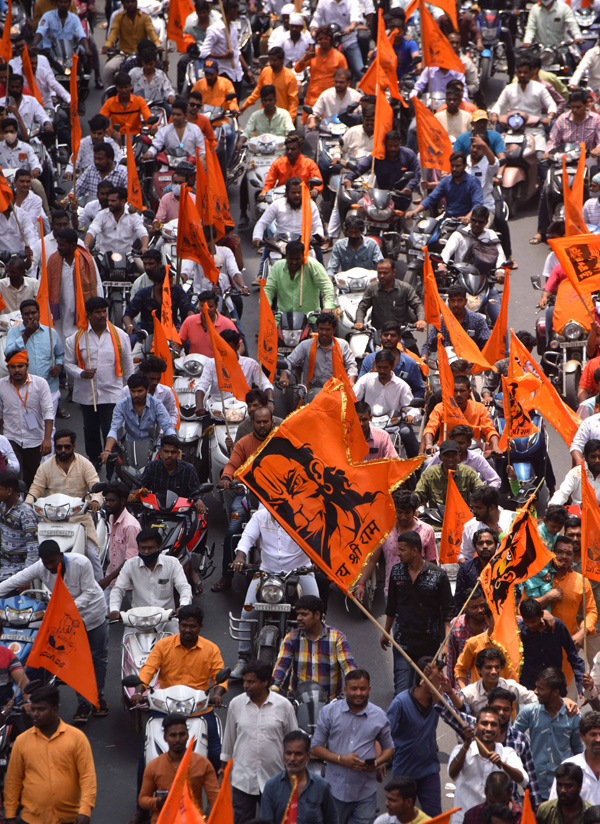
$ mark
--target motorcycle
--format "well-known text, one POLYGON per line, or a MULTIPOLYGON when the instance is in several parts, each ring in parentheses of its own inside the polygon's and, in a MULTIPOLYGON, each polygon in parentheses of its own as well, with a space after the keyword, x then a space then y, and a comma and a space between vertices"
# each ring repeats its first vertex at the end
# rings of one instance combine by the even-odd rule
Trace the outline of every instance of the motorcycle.
POLYGON ((334 276, 334 281, 336 289, 336 299, 338 303, 338 323, 337 336, 347 340, 356 358, 363 359, 373 338, 368 326, 371 310, 369 309, 365 318, 366 329, 359 331, 354 328, 358 307, 367 286, 377 281, 377 272, 359 267, 355 267, 349 270, 337 272, 334 276))
POLYGON ((581 32, 581 35, 585 42, 580 46, 583 54, 598 43, 600 26, 598 22, 596 13, 593 9, 589 8, 580 8, 573 11, 575 18, 581 32))
POLYGON ((505 12, 481 8, 477 16, 477 24, 481 34, 484 48, 479 57, 479 67, 480 89, 485 94, 492 76, 505 70, 506 56, 506 47, 499 37, 503 27, 505 12))
MULTIPOLYGON (((260 246, 266 246, 268 251, 268 255, 264 262, 262 274, 262 278, 267 279, 270 269, 275 262, 282 260, 285 256, 288 242, 300 239, 300 235, 290 232, 279 232, 271 236, 266 237, 260 246)), ((311 241, 311 246, 309 250, 309 256, 315 258, 314 246, 322 242, 322 238, 318 235, 314 235, 311 241)))
POLYGON ((118 431, 116 450, 109 458, 109 462, 114 465, 116 473, 120 480, 133 490, 141 488, 141 477, 146 466, 155 458, 157 453, 158 427, 154 426, 149 439, 139 440, 130 440, 125 437, 125 430, 122 426, 118 431))
POLYGON ((423 249, 427 247, 429 254, 440 252, 452 233, 462 226, 461 219, 443 215, 437 217, 425 217, 417 219, 409 234, 405 234, 401 237, 405 243, 407 266, 404 278, 422 297, 423 293, 423 268, 425 256, 423 249))
MULTIPOLYGON (((564 218, 563 170, 563 157, 564 157, 570 187, 572 185, 576 174, 578 161, 581 154, 580 144, 571 142, 563 144, 549 156, 549 167, 546 179, 546 197, 548 213, 551 221, 564 218)), ((584 185, 583 203, 587 200, 589 188, 589 170, 586 169, 584 185)))
POLYGON ((538 176, 537 159, 534 136, 526 130, 540 125, 540 118, 516 111, 499 117, 499 123, 505 130, 503 137, 506 150, 506 162, 500 169, 502 197, 509 211, 509 216, 514 218, 519 204, 529 201, 538 190, 538 176))
POLYGON ((109 320, 115 326, 121 328, 125 310, 129 302, 132 285, 140 274, 137 268, 132 254, 125 255, 121 252, 109 251, 105 252, 95 251, 94 256, 104 287, 105 296, 109 303, 109 320))
MULTIPOLYGON (((209 709, 210 694, 214 687, 228 680, 231 670, 227 668, 218 673, 214 683, 207 691, 194 689, 183 685, 176 685, 162 689, 143 684, 138 675, 130 674, 121 680, 124 688, 134 688, 144 685, 147 689, 147 702, 151 715, 146 726, 144 755, 146 764, 153 759, 168 751, 168 746, 164 738, 162 720, 167 715, 175 713, 186 716, 190 739, 194 739, 194 752, 207 757, 208 753, 208 732, 207 725, 202 713, 209 709)), ((215 713, 219 737, 223 735, 222 724, 219 716, 215 713)), ((136 706, 133 711, 138 711, 136 706)))
MULTIPOLYGON (((493 323, 489 313, 489 303, 491 290, 497 282, 495 273, 504 271, 504 267, 495 269, 486 274, 472 264, 450 261, 445 265, 447 269, 447 275, 440 278, 438 284, 440 293, 444 292, 446 287, 456 283, 464 287, 467 292, 467 307, 469 311, 480 313, 485 316, 489 326, 493 328, 493 323)), ((431 255, 432 262, 442 262, 441 256, 431 255)))
POLYGON ((212 484, 217 485, 220 479, 222 472, 229 460, 229 452, 226 445, 226 438, 228 433, 234 441, 238 426, 245 420, 247 413, 247 403, 238 400, 234 397, 227 398, 222 401, 220 397, 208 399, 206 406, 212 425, 212 431, 206 436, 209 438, 208 445, 210 472, 209 476, 212 484))
POLYGON ((201 420, 196 411, 196 392, 202 372, 207 363, 210 359, 198 353, 187 355, 175 359, 174 366, 177 373, 173 382, 173 389, 178 401, 181 420, 178 435, 181 444, 182 454, 182 460, 192 464, 198 471, 201 454, 203 430, 201 420))
MULTIPOLYGON (((51 539, 57 542, 62 553, 70 552, 87 555, 87 530, 84 524, 71 521, 72 516, 82 515, 86 512, 91 501, 91 492, 82 497, 72 497, 59 493, 35 499, 32 506, 38 518, 38 542, 51 539)), ((98 552, 100 563, 103 567, 108 555, 109 530, 107 517, 101 509, 97 514, 96 532, 98 539, 98 552)))
POLYGON ((0 599, 0 620, 2 627, 0 642, 16 656, 22 666, 26 666, 28 657, 42 622, 50 597, 49 590, 45 589, 27 589, 15 596, 6 598, 0 599))
POLYGON ((251 220, 252 224, 256 222, 260 216, 260 210, 259 205, 256 201, 256 196, 262 191, 268 170, 275 159, 283 154, 285 138, 266 133, 249 139, 247 143, 247 154, 246 183, 250 195, 248 200, 251 220))
MULTIPOLYGON (((52 38, 51 47, 42 52, 47 56, 55 75, 55 79, 67 92, 70 88, 70 78, 72 73, 73 59, 78 50, 73 41, 64 39, 52 38)), ((79 99, 80 103, 88 97, 90 74, 87 59, 80 56, 78 63, 78 78, 77 82, 79 99)))

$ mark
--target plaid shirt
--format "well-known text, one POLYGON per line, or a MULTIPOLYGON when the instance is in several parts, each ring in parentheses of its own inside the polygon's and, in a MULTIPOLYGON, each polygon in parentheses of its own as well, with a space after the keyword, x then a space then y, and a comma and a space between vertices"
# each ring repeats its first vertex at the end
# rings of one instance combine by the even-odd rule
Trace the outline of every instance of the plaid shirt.
POLYGON ((127 187, 127 171, 125 166, 118 165, 106 176, 102 177, 93 163, 83 173, 77 180, 77 196, 80 198, 89 195, 93 198, 97 198, 97 190, 100 182, 107 181, 111 183, 116 187, 127 187))
MULTIPOLYGON (((463 614, 454 620, 447 644, 447 676, 453 688, 457 687, 454 671, 456 663, 466 644, 467 640, 473 636, 467 620, 467 615, 463 614)), ((468 672, 466 678, 467 683, 470 683, 470 672, 468 672)), ((483 631, 486 631, 488 625, 486 621, 483 631)))
POLYGON ((278 692, 286 693, 286 683, 288 697, 293 697, 299 682, 316 681, 328 694, 329 700, 339 696, 343 693, 344 676, 351 670, 357 668, 346 637, 339 631, 324 624, 320 636, 314 641, 309 638, 303 630, 295 629, 285 636, 273 673, 274 682, 273 689, 278 692))
MULTIPOLYGON (((463 820, 463 824, 485 824, 485 820, 484 811, 488 804, 484 803, 471 808, 471 809, 466 812, 463 820)), ((511 806, 512 818, 511 817, 512 824, 520 824, 522 816, 522 809, 521 805, 513 801, 511 806)))
POLYGON ((561 144, 569 142, 576 143, 584 142, 588 153, 600 144, 600 115, 589 111, 582 123, 576 124, 570 111, 559 116, 551 131, 548 141, 546 151, 551 153, 561 144))
POLYGON ((176 470, 170 474, 165 470, 162 461, 158 459, 149 463, 143 472, 140 482, 141 487, 149 489, 153 493, 172 491, 181 497, 197 500, 200 496, 199 488, 200 484, 196 470, 193 465, 178 459, 176 470))
MULTIPOLYGON (((501 743, 505 746, 513 748, 521 760, 529 778, 530 800, 535 811, 542 801, 530 745, 526 734, 519 731, 509 724, 507 728, 505 740, 501 743)), ((445 705, 438 702, 433 707, 448 725, 464 740, 461 726, 445 705)), ((476 722, 476 717, 468 713, 456 710, 466 725, 474 726, 476 722)), ((515 802, 520 804, 521 800, 517 784, 513 782, 512 796, 515 802)), ((451 701, 445 696, 449 702, 451 701)))

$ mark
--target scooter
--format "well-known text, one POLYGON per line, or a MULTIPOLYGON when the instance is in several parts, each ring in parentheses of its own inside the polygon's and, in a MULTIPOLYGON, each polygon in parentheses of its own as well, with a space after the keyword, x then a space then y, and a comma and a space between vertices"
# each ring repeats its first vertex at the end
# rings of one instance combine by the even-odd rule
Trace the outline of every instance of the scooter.
POLYGON ((28 589, 13 597, 0 599, 0 621, 2 625, 2 632, 0 636, 0 642, 14 654, 24 667, 42 622, 50 597, 49 590, 45 589, 28 589))
MULTIPOLYGON (((495 268, 489 273, 482 272, 472 264, 450 261, 446 264, 447 272, 446 277, 442 276, 438 283, 440 294, 451 285, 458 284, 464 287, 467 292, 467 307, 469 311, 476 312, 483 315, 492 329, 493 324, 489 314, 490 291, 497 282, 496 273, 504 272, 504 268, 495 268)), ((441 261, 441 257, 432 254, 432 261, 441 261)))
POLYGON ((506 58, 506 49, 504 44, 500 39, 500 34, 503 25, 505 13, 501 11, 481 8, 477 16, 477 24, 481 34, 484 48, 479 57, 479 67, 480 91, 485 94, 491 77, 497 73, 505 70, 506 58))
POLYGON ((247 143, 246 168, 246 184, 248 188, 249 196, 248 200, 251 220, 254 224, 259 218, 261 210, 255 198, 261 193, 269 169, 275 159, 283 154, 285 138, 266 133, 261 135, 250 138, 247 143))
MULTIPOLYGON (((354 329, 358 306, 363 297, 366 288, 377 281, 377 272, 360 267, 355 267, 349 270, 337 272, 334 276, 334 281, 336 289, 336 298, 338 305, 338 321, 337 336, 348 341, 356 358, 363 359, 372 338, 368 331, 354 329)), ((366 326, 368 326, 371 311, 369 308, 365 321, 366 326)))
POLYGON ((247 403, 237 400, 234 396, 221 401, 221 398, 209 398, 206 406, 213 426, 209 436, 209 451, 210 473, 209 479, 214 487, 219 482, 222 472, 229 460, 229 453, 225 441, 229 431, 231 438, 235 440, 235 436, 239 425, 244 421, 247 415, 247 403), (224 424, 227 420, 228 429, 224 424))
MULTIPOLYGON (((67 553, 71 552, 86 555, 87 551, 87 530, 84 524, 71 521, 71 517, 85 513, 91 501, 91 494, 87 493, 84 497, 71 497, 58 492, 49 496, 41 497, 34 501, 33 508, 39 520, 38 527, 38 542, 51 539, 57 542, 62 553, 67 553)), ((96 528, 98 539, 98 552, 100 563, 103 567, 108 555, 109 529, 105 513, 101 509, 98 513, 96 528)))
POLYGON ((499 117, 499 123, 505 130, 503 137, 506 150, 506 162, 500 169, 502 197, 509 210, 509 214, 511 218, 515 216, 519 204, 529 201, 538 190, 538 176, 537 159, 534 135, 526 130, 539 126, 540 118, 524 113, 516 111, 499 117))
POLYGON ((181 421, 178 434, 182 450, 182 459, 193 465, 198 469, 201 452, 203 430, 201 420, 196 411, 196 392, 203 370, 210 359, 198 353, 195 353, 177 358, 174 363, 177 374, 173 382, 173 389, 178 401, 181 421))
POLYGON ((407 266, 404 280, 414 288, 422 298, 423 292, 423 269, 425 257, 424 246, 428 249, 429 254, 440 252, 443 246, 452 233, 462 226, 461 219, 443 215, 437 217, 424 217, 418 219, 409 234, 405 234, 401 237, 405 243, 407 266))
MULTIPOLYGON (((164 737, 162 722, 164 717, 169 714, 176 713, 186 716, 190 738, 194 740, 194 752, 207 757, 208 753, 208 732, 207 725, 202 713, 209 710, 210 694, 214 687, 225 682, 230 676, 231 670, 227 668, 218 673, 214 683, 207 691, 194 689, 183 685, 175 685, 164 689, 156 688, 142 682, 138 675, 129 675, 121 680, 124 688, 134 688, 144 685, 147 689, 147 702, 151 715, 146 726, 145 737, 145 764, 169 750, 164 737)), ((219 736, 222 740, 223 731, 220 717, 215 713, 219 736)))
POLYGON ((141 477, 146 466, 156 457, 157 451, 158 428, 154 426, 151 435, 148 439, 140 440, 130 440, 126 438, 124 428, 120 428, 117 434, 116 452, 108 460, 114 462, 116 473, 120 480, 131 489, 137 489, 141 487, 141 477))
POLYGON ((597 15, 593 8, 580 8, 573 11, 577 23, 581 32, 584 43, 580 46, 583 54, 598 43, 598 39, 600 27, 597 21, 597 15))

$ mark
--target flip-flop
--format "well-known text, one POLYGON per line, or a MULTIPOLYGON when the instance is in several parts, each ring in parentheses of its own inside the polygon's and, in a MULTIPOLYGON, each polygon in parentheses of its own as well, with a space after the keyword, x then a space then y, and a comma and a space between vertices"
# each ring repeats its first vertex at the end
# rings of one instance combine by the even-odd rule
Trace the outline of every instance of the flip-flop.
POLYGON ((539 235, 535 235, 534 237, 530 238, 529 243, 531 245, 538 245, 544 242, 543 237, 539 235))
POLYGON ((220 580, 211 586, 211 591, 216 592, 220 592, 231 588, 232 584, 231 580, 228 578, 221 578, 220 580))

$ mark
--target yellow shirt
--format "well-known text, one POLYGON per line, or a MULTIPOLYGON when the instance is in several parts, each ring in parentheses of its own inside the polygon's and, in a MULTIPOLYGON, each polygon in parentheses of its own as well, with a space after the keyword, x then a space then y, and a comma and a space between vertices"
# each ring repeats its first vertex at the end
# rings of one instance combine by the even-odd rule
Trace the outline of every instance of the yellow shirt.
MULTIPOLYGON (((570 634, 574 635, 583 625, 583 620, 578 627, 577 615, 582 607, 583 597, 583 578, 581 574, 572 570, 561 578, 554 576, 553 587, 560 586, 564 595, 561 601, 552 602, 552 614, 565 624, 570 634)), ((585 579, 586 591, 586 621, 588 635, 596 635, 596 624, 598 617, 598 612, 593 592, 589 580, 585 579)))
POLYGON ((22 818, 29 824, 61 824, 74 821, 78 814, 90 816, 96 800, 96 778, 91 748, 85 733, 61 721, 57 730, 49 739, 34 726, 17 737, 9 760, 4 787, 4 804, 6 817, 16 817, 19 802, 23 805, 22 818))
POLYGON ((162 45, 156 33, 150 16, 146 13, 138 10, 133 21, 126 11, 122 10, 116 14, 105 44, 109 48, 115 45, 118 39, 120 51, 129 54, 136 52, 139 41, 144 38, 149 38, 157 47, 162 45))
MULTIPOLYGON (((176 685, 183 685, 196 689, 206 691, 224 665, 221 653, 217 645, 205 638, 199 637, 195 646, 189 650, 181 645, 179 633, 160 640, 155 645, 140 672, 140 679, 147 685, 157 671, 160 689, 176 685)), ((226 683, 219 686, 227 687, 226 683)))
POLYGON ((290 69, 285 67, 276 75, 270 66, 266 66, 262 71, 257 83, 251 94, 246 100, 242 106, 242 111, 253 105, 259 99, 261 90, 264 85, 274 85, 276 90, 276 106, 287 110, 291 117, 292 121, 295 121, 298 108, 298 84, 294 72, 290 69))
MULTIPOLYGON (((496 647, 489 638, 487 630, 468 639, 455 665, 454 674, 456 679, 462 678, 466 680, 468 674, 470 671, 470 683, 474 683, 481 678, 475 666, 475 662, 478 654, 483 649, 496 647)), ((506 663, 501 672, 501 678, 518 680, 518 678, 506 663)))

